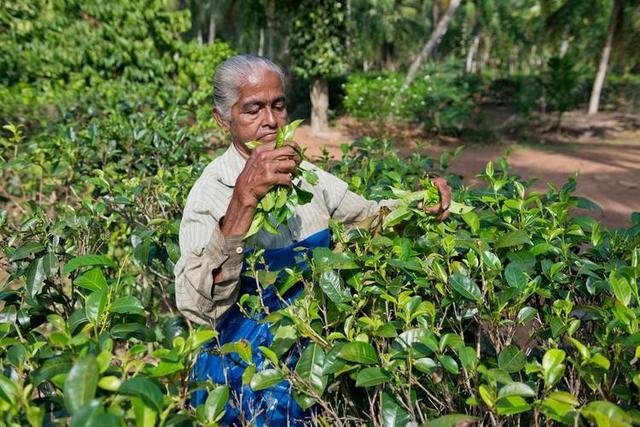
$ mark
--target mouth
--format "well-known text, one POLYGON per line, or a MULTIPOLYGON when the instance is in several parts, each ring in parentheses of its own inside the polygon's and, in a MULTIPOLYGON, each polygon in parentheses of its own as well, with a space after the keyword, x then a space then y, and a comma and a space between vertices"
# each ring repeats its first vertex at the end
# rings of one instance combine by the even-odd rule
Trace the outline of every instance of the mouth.
POLYGON ((276 136, 276 132, 272 132, 274 133, 270 133, 260 136, 258 139, 265 142, 271 142, 275 140, 276 136))

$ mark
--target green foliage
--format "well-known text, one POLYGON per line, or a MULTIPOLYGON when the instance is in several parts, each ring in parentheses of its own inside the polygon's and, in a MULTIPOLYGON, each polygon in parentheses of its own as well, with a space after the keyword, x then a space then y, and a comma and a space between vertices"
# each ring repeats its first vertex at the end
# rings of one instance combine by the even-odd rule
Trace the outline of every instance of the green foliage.
MULTIPOLYGON (((614 417, 624 426, 636 419, 637 383, 640 373, 634 366, 638 351, 636 313, 640 302, 636 288, 640 274, 640 224, 636 219, 632 229, 608 233, 592 218, 570 216, 569 209, 586 203, 573 195, 574 179, 558 189, 551 186, 545 194, 527 191, 528 183, 510 174, 504 158, 479 175, 484 184, 477 188, 458 187, 455 196, 474 208, 441 224, 419 212, 392 224, 345 230, 339 224, 334 228, 335 250, 316 249, 312 271, 305 276, 306 294, 289 307, 269 316, 276 332, 294 327, 298 337, 308 339, 313 352, 323 355, 324 365, 312 382, 300 379, 310 373, 307 357, 293 373, 274 359, 273 368, 291 380, 298 395, 321 402, 321 414, 329 419, 336 416, 375 423, 415 421, 419 423, 464 419, 463 413, 491 423, 526 424, 548 420, 571 425, 580 420, 597 422, 614 417), (330 391, 322 392, 324 384, 330 384, 330 391)), ((414 172, 424 170, 425 159, 417 156, 401 161, 379 141, 368 139, 357 143, 358 154, 348 155, 333 169, 357 189, 377 198, 411 197, 398 189, 411 189, 420 178, 414 172)))
POLYGON ((299 3, 292 19, 292 25, 290 29, 291 55, 296 73, 305 78, 312 78, 317 76, 328 77, 342 74, 345 70, 345 38, 346 34, 345 21, 345 6, 343 1, 315 0, 304 0, 299 3))
POLYGON ((409 122, 421 122, 428 130, 438 132, 459 132, 464 122, 470 115, 474 105, 472 95, 476 88, 473 80, 459 76, 453 63, 445 67, 432 65, 425 67, 426 71, 416 79, 408 89, 401 92, 404 76, 398 73, 377 74, 350 74, 345 85, 344 107, 347 112, 357 118, 376 121, 388 119, 392 117, 397 120, 409 122))
POLYGON ((559 127, 562 114, 575 105, 578 96, 580 92, 582 80, 582 72, 576 66, 575 60, 569 54, 561 57, 551 57, 548 62, 548 67, 545 85, 550 106, 558 114, 558 125, 559 127))
POLYGON ((21 82, 30 83, 38 79, 63 80, 68 81, 71 74, 78 74, 86 78, 97 76, 104 78, 120 76, 128 80, 145 82, 162 80, 175 68, 171 56, 180 42, 178 36, 188 28, 188 15, 183 12, 169 12, 162 10, 162 2, 155 0, 110 3, 100 2, 21 0, 4 9, 0 18, 1 29, 0 34, 0 66, 3 70, 2 83, 9 85, 21 82))
MULTIPOLYGON (((245 236, 245 240, 263 229, 273 234, 279 234, 278 228, 294 215, 297 206, 306 204, 311 201, 313 194, 301 188, 301 183, 294 182, 291 187, 277 186, 265 194, 258 202, 250 228, 245 236)), ((275 149, 280 148, 293 139, 296 128, 301 124, 303 120, 296 120, 278 129, 275 142, 275 149)), ((319 179, 313 171, 298 166, 292 178, 299 178, 311 185, 315 185, 319 179)), ((258 141, 252 141, 246 144, 252 150, 262 144, 258 141)), ((299 147, 294 146, 301 159, 306 159, 303 152, 299 147)))
POLYGON ((198 411, 184 411, 192 385, 187 379, 201 345, 215 337, 214 330, 192 328, 176 312, 173 300, 173 267, 179 256, 178 241, 179 217, 189 188, 212 156, 210 141, 216 130, 210 111, 210 80, 214 67, 232 53, 222 42, 206 46, 183 42, 178 36, 184 29, 184 14, 165 11, 158 2, 94 3, 24 1, 2 10, 2 24, 17 31, 1 31, 2 47, 13 53, 1 59, 8 70, 0 87, 1 150, 0 237, 8 265, 0 267, 2 311, 0 331, 2 346, 0 388, 1 425, 66 424, 73 414, 71 425, 150 425, 191 420, 212 426, 221 415, 220 402, 227 402, 223 387, 214 389, 212 396, 198 411))
MULTIPOLYGON (((217 425, 231 392, 227 387, 188 380, 196 355, 217 332, 192 326, 176 312, 173 295, 173 268, 179 257, 178 224, 189 188, 215 154, 210 145, 216 128, 210 117, 209 80, 214 67, 232 52, 223 42, 204 46, 180 40, 186 17, 150 1, 115 2, 17 1, 0 10, 0 99, 0 182, 0 302, 0 425, 217 425), (197 408, 188 406, 192 391, 208 389, 208 400, 197 408)), ((416 183, 426 184, 422 171, 446 168, 447 156, 439 163, 417 155, 401 160, 386 141, 364 139, 332 168, 353 190, 374 199, 403 198, 402 207, 353 230, 334 225, 335 249, 316 249, 309 272, 285 271, 286 285, 303 279, 306 293, 290 307, 269 315, 276 338, 271 348, 261 348, 273 366, 265 371, 246 370, 243 380, 257 391, 286 378, 291 381, 297 401, 327 421, 397 425, 415 422, 433 426, 480 421, 497 424, 583 423, 628 425, 638 420, 639 344, 640 215, 634 215, 629 230, 608 231, 591 218, 571 216, 570 208, 590 205, 572 194, 576 181, 540 194, 528 190, 529 183, 509 174, 506 161, 487 165, 478 188, 460 187, 460 177, 449 175, 457 200, 468 207, 441 224, 416 207, 418 201, 433 203, 433 191, 414 192, 416 183), (280 364, 298 340, 307 345, 293 371, 280 364)), ((383 75, 379 82, 356 75, 348 84, 348 105, 357 116, 376 120, 390 116, 409 121, 422 120, 436 130, 456 129, 472 106, 473 80, 460 80, 456 71, 431 69, 396 107, 389 105, 397 75, 383 75)), ((228 344, 219 351, 236 353, 251 366, 251 349, 242 342, 228 344)), ((333 73, 340 69, 331 50, 311 50, 335 65, 318 69, 333 73)), ((330 42, 342 43, 338 33, 330 42)))

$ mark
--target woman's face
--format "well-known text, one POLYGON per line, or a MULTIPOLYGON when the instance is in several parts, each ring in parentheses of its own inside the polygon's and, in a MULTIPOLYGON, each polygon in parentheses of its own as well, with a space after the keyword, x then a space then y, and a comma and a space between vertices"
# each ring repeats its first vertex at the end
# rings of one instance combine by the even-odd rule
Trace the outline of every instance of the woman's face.
POLYGON ((234 143, 241 152, 249 154, 250 150, 246 147, 246 143, 255 140, 267 143, 275 142, 277 128, 286 125, 288 117, 285 102, 285 97, 280 77, 276 72, 269 70, 260 70, 250 75, 240 87, 238 100, 231 108, 229 120, 225 120, 216 115, 218 122, 230 132, 234 143))

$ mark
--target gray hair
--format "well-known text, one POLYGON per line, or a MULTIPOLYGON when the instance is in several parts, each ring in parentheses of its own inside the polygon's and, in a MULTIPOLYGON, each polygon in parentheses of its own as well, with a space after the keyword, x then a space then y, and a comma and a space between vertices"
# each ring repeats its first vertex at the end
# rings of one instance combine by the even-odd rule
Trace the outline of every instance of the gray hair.
POLYGON ((225 119, 229 120, 231 107, 237 102, 239 96, 238 92, 245 79, 255 72, 260 71, 269 70, 278 74, 281 80, 283 88, 285 87, 285 77, 281 68, 276 64, 267 58, 260 56, 249 54, 244 54, 231 57, 220 64, 216 69, 213 82, 213 95, 214 105, 225 119))

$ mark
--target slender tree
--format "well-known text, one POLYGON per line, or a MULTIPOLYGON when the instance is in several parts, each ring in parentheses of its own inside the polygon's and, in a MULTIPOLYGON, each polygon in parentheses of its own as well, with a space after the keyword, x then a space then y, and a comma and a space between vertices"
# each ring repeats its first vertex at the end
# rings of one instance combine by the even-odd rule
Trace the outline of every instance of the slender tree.
POLYGON ((447 10, 439 20, 437 25, 431 35, 422 48, 409 69, 403 84, 403 89, 405 89, 411 85, 419 69, 428 57, 429 57, 440 42, 442 38, 447 31, 450 21, 452 20, 456 10, 460 6, 461 0, 450 0, 447 10))
POLYGON ((311 126, 313 134, 321 134, 329 130, 328 119, 329 95, 327 78, 343 73, 346 69, 345 52, 345 39, 346 35, 345 24, 345 6, 342 1, 320 0, 302 0, 294 14, 290 37, 292 59, 294 70, 297 74, 310 80, 311 120, 311 126))
POLYGON ((613 0, 613 7, 609 21, 605 43, 602 51, 598 68, 592 89, 588 111, 589 116, 590 115, 597 113, 599 109, 600 100, 602 89, 605 79, 608 67, 615 33, 621 25, 623 21, 622 13, 624 9, 623 0, 613 0))

